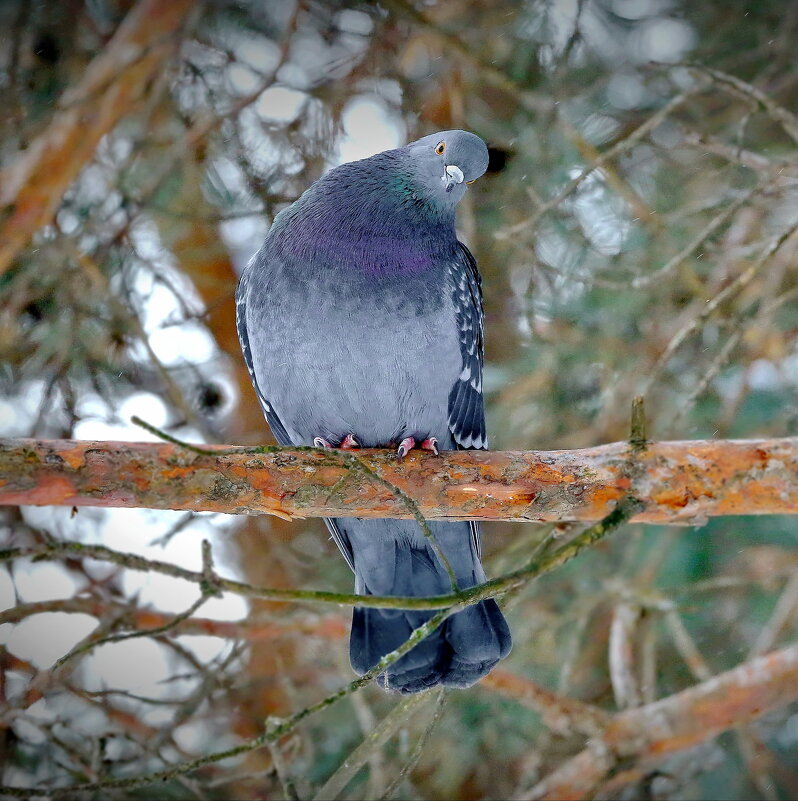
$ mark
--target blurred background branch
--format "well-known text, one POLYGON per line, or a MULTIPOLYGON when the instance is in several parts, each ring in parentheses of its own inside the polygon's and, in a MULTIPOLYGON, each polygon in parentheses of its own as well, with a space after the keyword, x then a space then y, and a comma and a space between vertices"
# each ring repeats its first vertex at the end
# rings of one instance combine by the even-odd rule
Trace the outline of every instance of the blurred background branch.
POLYGON ((153 0, 139 0, 103 50, 86 68, 81 80, 64 92, 59 99, 59 109, 48 128, 26 146, 0 175, 0 276, 6 271, 19 251, 28 244, 35 231, 51 222, 65 191, 93 156, 99 141, 142 101, 160 69, 173 56, 179 39, 176 35, 194 5, 190 0, 179 0, 166 4, 153 0))
POLYGON ((749 721, 798 698, 798 646, 792 646, 755 659, 682 692, 648 705, 616 715, 599 737, 589 743, 588 747, 540 783, 525 797, 531 799, 579 799, 593 796, 598 786, 612 770, 617 772, 606 782, 618 789, 629 783, 633 775, 640 777, 655 763, 671 753, 687 749, 716 736, 721 732, 749 721))

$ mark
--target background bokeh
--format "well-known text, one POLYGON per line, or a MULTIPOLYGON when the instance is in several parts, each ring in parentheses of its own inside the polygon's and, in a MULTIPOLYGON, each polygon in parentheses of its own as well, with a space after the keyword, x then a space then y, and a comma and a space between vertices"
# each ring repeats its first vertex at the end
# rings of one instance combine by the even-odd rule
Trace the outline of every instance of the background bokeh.
MULTIPOLYGON (((466 128, 490 143, 490 168, 461 204, 458 229, 480 263, 486 302, 486 390, 493 449, 572 448, 627 438, 631 397, 645 395, 650 437, 664 439, 798 436, 798 120, 798 3, 659 0, 384 0, 381 4, 306 0, 209 0, 187 12, 169 56, 121 121, 108 130, 46 224, 0 275, 0 436, 144 440, 152 437, 129 423, 133 414, 186 440, 245 444, 271 441, 241 360, 234 328, 233 296, 237 274, 260 243, 274 216, 329 167, 401 144, 438 129, 466 128)), ((142 773, 228 746, 261 732, 265 717, 296 711, 350 680, 346 643, 349 612, 255 602, 231 595, 207 601, 188 624, 148 637, 99 644, 57 669, 52 664, 77 644, 154 626, 196 601, 197 585, 82 558, 46 563, 22 559, 0 568, 0 608, 24 610, 0 626, 1 755, 4 784, 69 783, 142 773)), ((508 613, 516 642, 504 669, 611 712, 668 695, 797 637, 798 529, 794 518, 697 519, 693 527, 626 526, 597 547, 515 595, 508 613), (613 632, 629 644, 632 688, 622 692, 608 657, 613 632)), ((341 797, 485 798, 519 796, 584 744, 584 737, 554 732, 517 698, 480 686, 418 703, 385 746, 374 748, 341 797)), ((210 540, 219 571, 258 585, 348 590, 352 579, 320 523, 134 510, 40 508, 2 511, 0 531, 4 545, 43 546, 52 538, 94 542, 199 569, 201 539, 210 540)), ((64 100, 137 4, 131 0, 3 0, 0 4, 0 161, 9 170, 68 107, 64 100)), ((157 794, 177 798, 248 798, 311 797, 398 701, 372 686, 307 721, 280 745, 280 778, 269 748, 161 784, 157 794)), ((618 792, 629 798, 795 798, 798 794, 798 709, 788 708, 659 765, 658 771, 618 792)), ((550 529, 532 524, 485 525, 486 569, 493 575, 517 566, 550 529)), ((147 787, 115 791, 119 797, 150 796, 147 787)))

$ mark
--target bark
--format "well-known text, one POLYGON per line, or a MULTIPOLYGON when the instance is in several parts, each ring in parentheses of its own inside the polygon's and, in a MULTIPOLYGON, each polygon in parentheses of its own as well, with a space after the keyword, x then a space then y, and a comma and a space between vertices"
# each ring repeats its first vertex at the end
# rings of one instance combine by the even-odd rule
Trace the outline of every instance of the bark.
POLYGON ((173 54, 178 40, 176 35, 187 15, 196 4, 191 0, 139 0, 105 48, 89 65, 80 82, 65 92, 50 125, 0 176, 0 276, 6 271, 20 251, 27 246, 35 232, 51 222, 65 191, 92 157, 100 140, 115 127, 122 117, 135 110, 152 81, 163 67, 164 61, 173 54))
POLYGON ((209 446, 199 453, 179 444, 17 439, 0 440, 0 505, 46 505, 131 507, 275 515, 286 518, 319 516, 416 517, 451 520, 600 521, 622 498, 633 497, 643 506, 633 518, 636 522, 698 524, 713 516, 749 514, 798 514, 798 438, 764 440, 661 442, 642 447, 619 443, 571 451, 527 452, 458 451, 436 457, 416 451, 401 462, 389 451, 366 450, 353 452, 267 447, 260 449, 209 446))

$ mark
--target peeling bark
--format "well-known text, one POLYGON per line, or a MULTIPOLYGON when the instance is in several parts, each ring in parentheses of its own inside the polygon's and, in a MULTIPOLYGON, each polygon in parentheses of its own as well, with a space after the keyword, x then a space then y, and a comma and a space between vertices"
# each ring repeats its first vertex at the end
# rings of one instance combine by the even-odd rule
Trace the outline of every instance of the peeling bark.
POLYGON ((632 496, 643 505, 633 519, 638 522, 701 525, 708 517, 747 514, 798 514, 798 438, 767 440, 660 442, 638 451, 624 442, 571 451, 527 452, 457 451, 435 456, 415 452, 400 462, 392 452, 369 450, 346 452, 268 447, 253 449, 209 445, 201 454, 175 444, 16 439, 0 439, 0 505, 48 505, 157 508, 249 514, 271 514, 286 518, 323 516, 414 517, 413 503, 428 520, 600 521, 622 498, 632 496))

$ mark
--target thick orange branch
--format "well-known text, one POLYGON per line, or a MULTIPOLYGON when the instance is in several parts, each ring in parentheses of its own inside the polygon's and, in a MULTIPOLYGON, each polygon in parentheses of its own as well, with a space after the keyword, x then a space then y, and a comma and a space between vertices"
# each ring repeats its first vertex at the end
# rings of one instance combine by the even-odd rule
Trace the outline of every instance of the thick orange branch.
POLYGON ((389 451, 357 451, 355 457, 345 452, 271 448, 256 454, 250 449, 209 446, 210 455, 197 454, 175 444, 16 439, 0 440, 0 505, 46 505, 132 507, 278 515, 284 517, 329 516, 412 517, 411 505, 393 487, 410 497, 428 519, 497 519, 523 521, 601 520, 621 498, 631 495, 643 504, 634 520, 651 523, 698 523, 711 516, 746 514, 798 514, 798 438, 769 440, 660 442, 638 451, 621 442, 573 451, 525 452, 458 451, 444 453, 439 457, 414 452, 401 462, 389 451))
POLYGON ((4 272, 38 229, 51 222, 65 191, 92 157, 100 140, 140 102, 163 63, 175 50, 177 33, 186 16, 195 4, 192 0, 139 0, 103 51, 89 65, 80 82, 65 93, 49 127, 6 169, 0 172, 0 275, 4 272))

